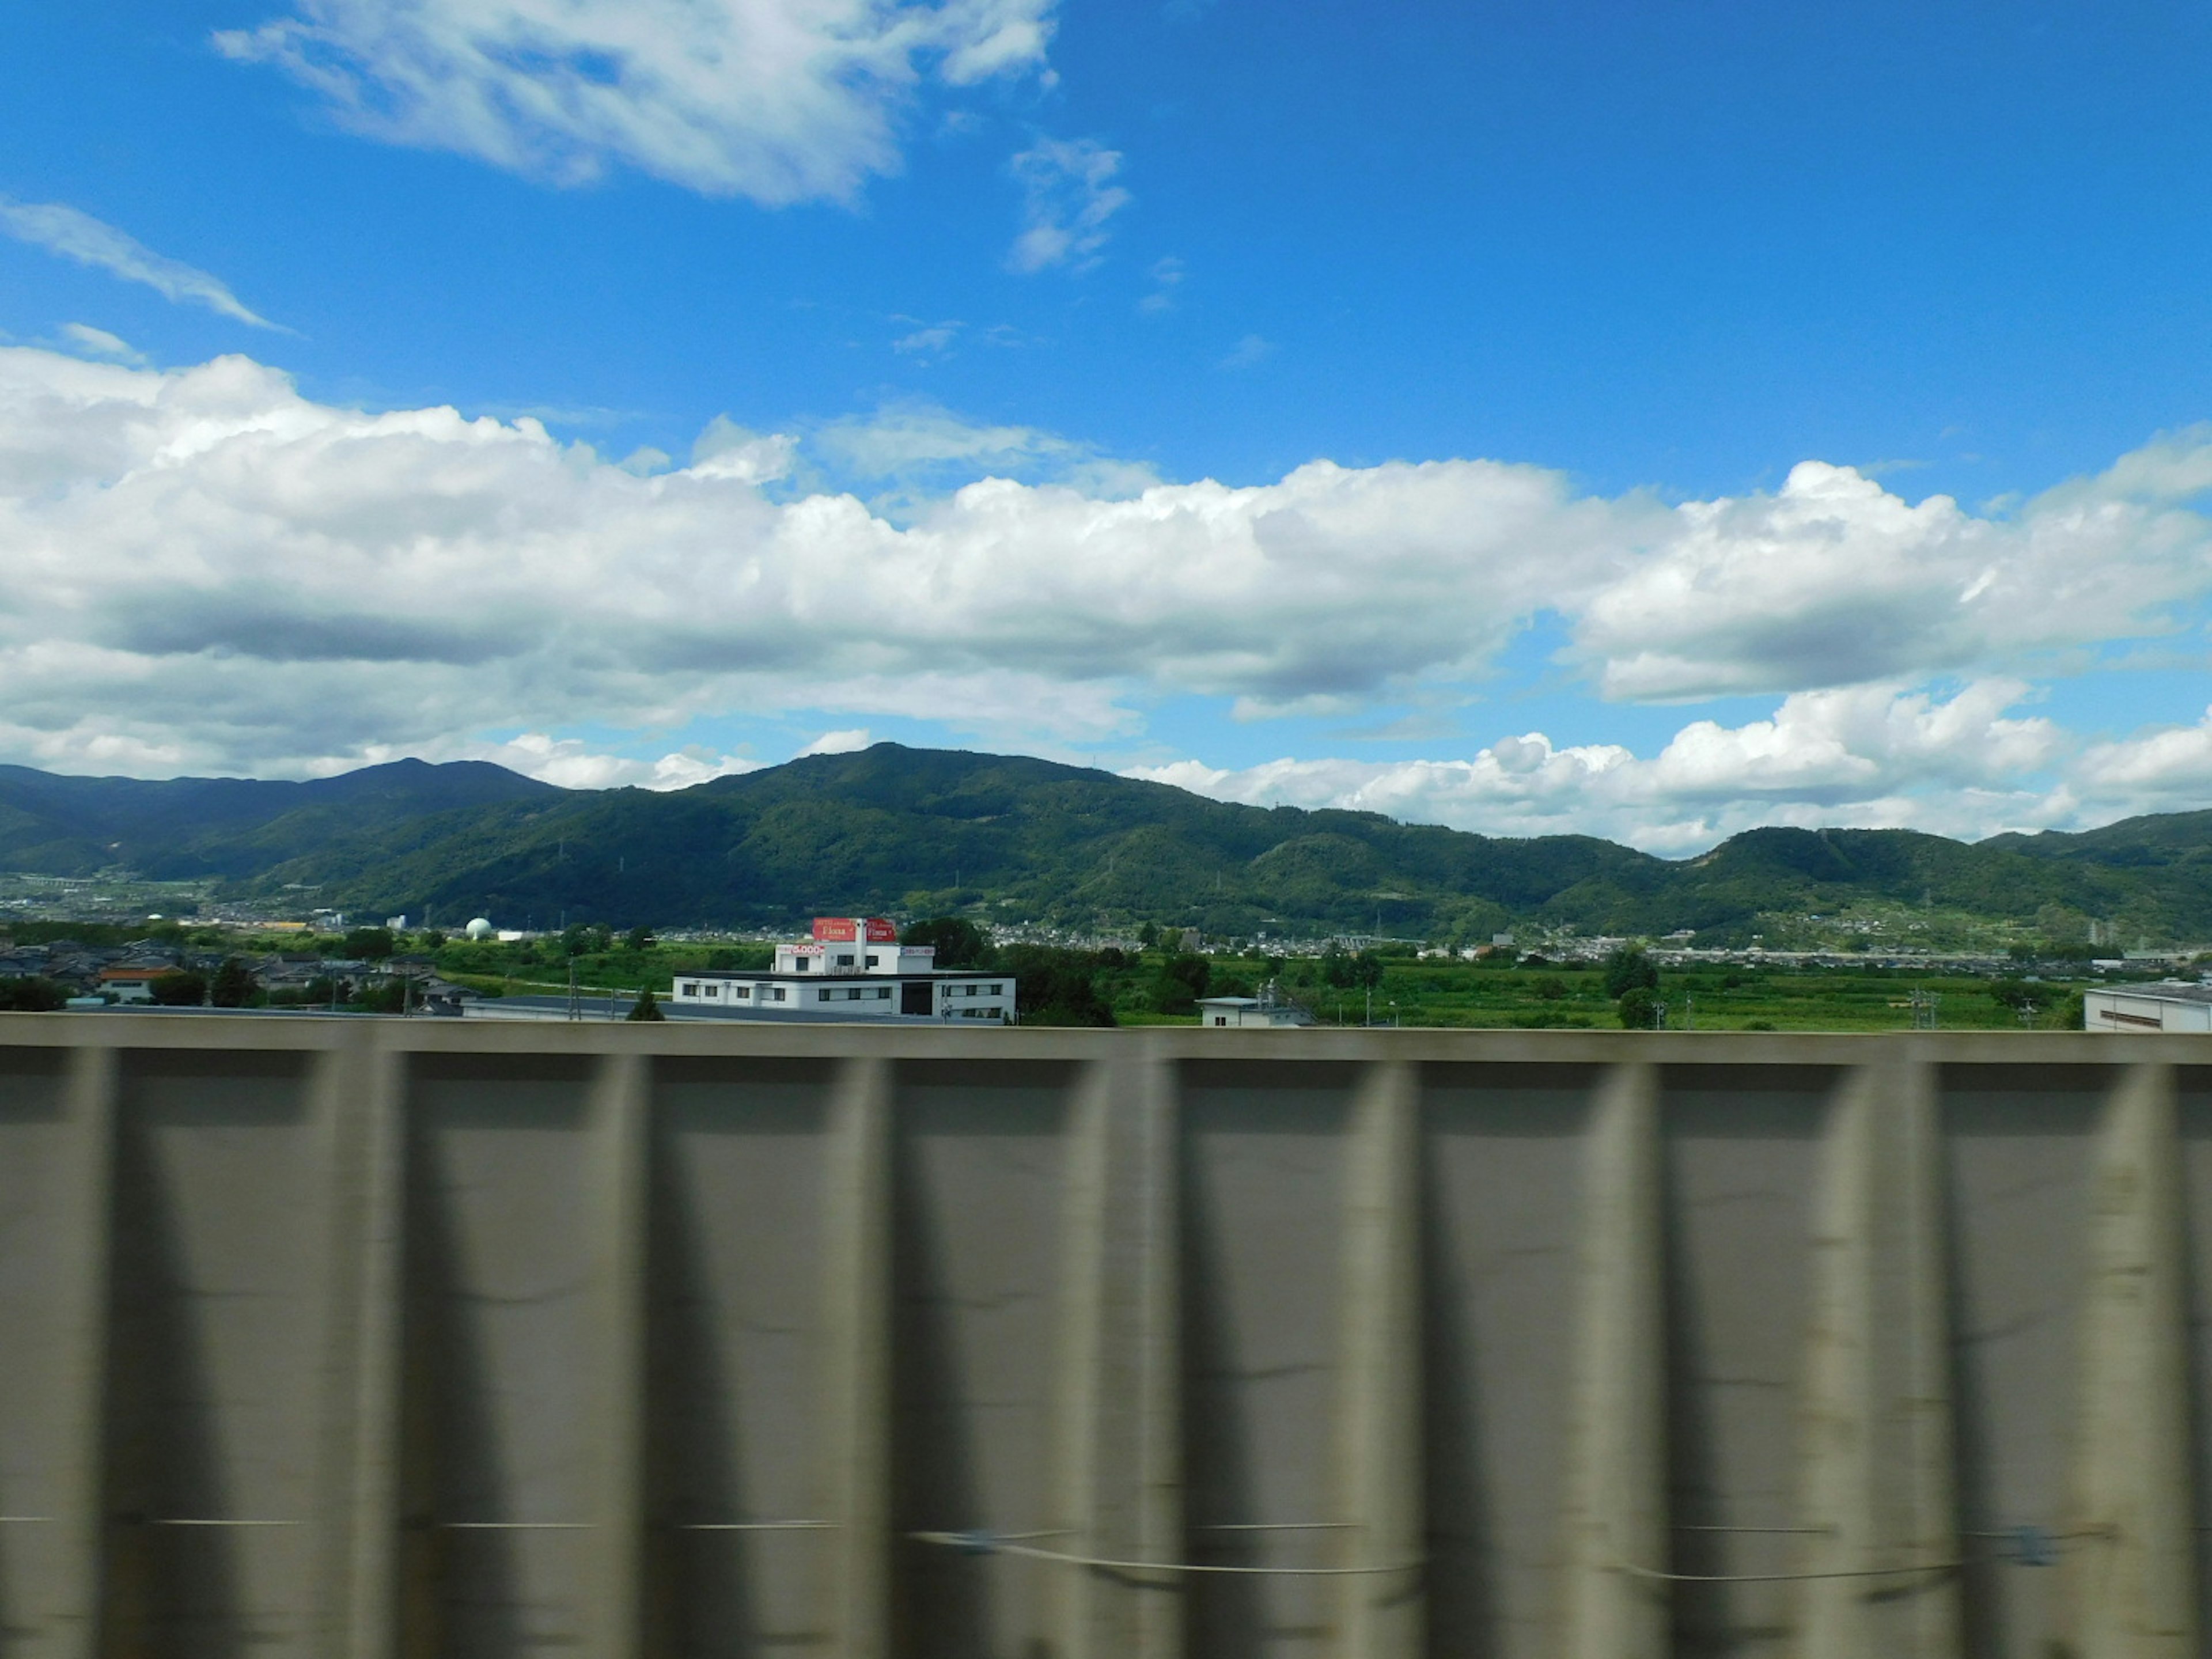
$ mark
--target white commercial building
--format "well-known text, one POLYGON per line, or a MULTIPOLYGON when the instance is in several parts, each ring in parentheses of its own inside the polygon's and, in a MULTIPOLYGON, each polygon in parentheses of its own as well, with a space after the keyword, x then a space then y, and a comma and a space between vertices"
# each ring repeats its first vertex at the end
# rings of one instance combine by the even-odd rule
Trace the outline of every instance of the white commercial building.
POLYGON ((773 966, 766 970, 688 973, 676 976, 669 1001, 685 1008, 770 1017, 796 1014, 816 1018, 917 1018, 984 1020, 1012 1024, 1016 1012, 1016 983, 1010 975, 937 969, 934 947, 901 945, 894 925, 884 919, 816 918, 810 940, 777 945, 773 966))
POLYGON ((2084 992, 2084 1029, 2113 1033, 2212 1032, 2212 986, 2175 982, 2092 988, 2084 992))

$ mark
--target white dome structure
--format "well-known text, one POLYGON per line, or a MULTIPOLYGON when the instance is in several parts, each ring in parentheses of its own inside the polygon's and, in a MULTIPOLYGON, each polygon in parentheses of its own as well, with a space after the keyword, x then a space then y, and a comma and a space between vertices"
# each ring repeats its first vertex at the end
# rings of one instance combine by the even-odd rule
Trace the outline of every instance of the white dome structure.
POLYGON ((466 937, 471 940, 485 940, 495 937, 495 928, 488 918, 477 917, 469 921, 464 930, 466 937))

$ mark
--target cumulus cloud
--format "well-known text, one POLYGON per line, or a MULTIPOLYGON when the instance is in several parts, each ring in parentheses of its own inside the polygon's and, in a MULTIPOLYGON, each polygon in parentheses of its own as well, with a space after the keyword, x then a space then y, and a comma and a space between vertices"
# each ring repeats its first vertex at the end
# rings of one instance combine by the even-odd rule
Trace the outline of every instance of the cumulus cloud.
POLYGON ((825 732, 797 751, 798 757, 831 755, 855 752, 868 748, 872 741, 871 732, 864 727, 825 732))
POLYGON ((1024 226, 1007 257, 1010 269, 1028 275, 1058 266, 1080 271, 1092 267, 1110 234, 1107 222, 1131 200, 1129 191, 1113 182, 1121 169, 1122 155, 1091 139, 1062 140, 1045 138, 1012 157, 1008 166, 1024 191, 1024 226))
POLYGON ((903 5, 886 0, 297 0, 294 15, 214 37, 218 48, 236 60, 273 64, 322 96, 345 125, 385 142, 459 152, 526 175, 573 185, 623 164, 709 196, 743 196, 767 204, 851 197, 865 179, 897 168, 899 116, 924 82, 956 88, 1042 67, 1052 27, 1053 0, 949 0, 903 5))
POLYGON ((1615 695, 1682 696, 1705 686, 1776 696, 1771 717, 1730 724, 1690 718, 1657 755, 1516 737, 1475 755, 1396 767, 1320 760, 1213 779, 1206 787, 1374 803, 1502 831, 1582 826, 1686 847, 1754 814, 1814 820, 1999 825, 2060 820, 2081 801, 2185 800, 2212 765, 2212 725, 2080 750, 2045 720, 2022 714, 2024 659, 2172 629, 2212 594, 2212 530, 2191 501, 2212 477, 2212 434, 2166 439, 2001 515, 1900 500, 1843 469, 1801 467, 1778 494, 1670 506, 1643 494, 1595 499, 1542 467, 1481 460, 1304 465, 1271 483, 1166 483, 1054 434, 915 404, 793 435, 712 422, 681 466, 658 452, 616 462, 529 419, 465 418, 449 408, 364 412, 305 399, 283 374, 240 356, 167 372, 20 348, 0 354, 0 755, 70 770, 311 772, 385 753, 510 742, 538 775, 651 781, 739 762, 718 754, 650 761, 481 734, 679 731, 702 717, 925 720, 996 745, 1073 750, 1138 741, 1158 699, 1216 697, 1251 718, 1466 702, 1535 616, 1560 618, 1574 669, 1615 695), (898 509, 807 483, 825 456, 847 476, 927 480, 898 509))
POLYGON ((1649 759, 1618 744, 1556 745, 1540 732, 1499 738, 1469 759, 1393 762, 1286 759, 1234 770, 1185 761, 1129 773, 1229 800, 1365 811, 1494 834, 1596 833, 1667 854, 1698 850, 1739 830, 1769 823, 1911 826, 1961 835, 1985 832, 1996 811, 2003 824, 2047 822, 2055 808, 2020 781, 2063 757, 2066 738, 2047 720, 2008 716, 2028 688, 2014 681, 1972 684, 1942 699, 1925 691, 1875 686, 1789 696, 1771 718, 1728 728, 1709 720, 1689 723, 1649 759))
POLYGON ((2147 447, 2100 477, 2056 488, 2004 517, 1974 515, 1942 495, 1912 506, 1851 469, 1808 461, 1796 466, 1778 494, 1686 503, 1631 570, 1592 598, 1576 624, 1576 651, 1610 696, 1666 699, 1831 685, 2024 661, 2038 651, 2163 631, 2172 605, 2212 586, 2212 542, 2204 517, 2186 504, 2212 484, 2212 430, 2200 429, 2147 447))
POLYGON ((153 252, 121 230, 64 204, 21 204, 0 197, 0 232, 71 260, 151 288, 173 302, 198 305, 246 324, 265 330, 279 327, 246 307, 223 282, 209 273, 153 252))
POLYGON ((696 746, 645 759, 594 750, 580 739, 557 738, 545 732, 526 732, 504 742, 444 742, 402 750, 374 744, 343 766, 325 766, 322 770, 339 770, 355 763, 372 764, 410 755, 434 761, 483 760, 565 788, 593 789, 633 787, 658 791, 681 789, 719 777, 760 769, 767 763, 742 756, 720 754, 696 746))

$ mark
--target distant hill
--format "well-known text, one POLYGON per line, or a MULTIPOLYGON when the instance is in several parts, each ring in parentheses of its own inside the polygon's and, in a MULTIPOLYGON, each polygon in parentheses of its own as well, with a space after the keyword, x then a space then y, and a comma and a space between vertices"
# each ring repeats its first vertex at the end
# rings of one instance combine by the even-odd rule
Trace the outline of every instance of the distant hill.
POLYGON ((123 864, 154 877, 217 876, 240 894, 276 895, 300 883, 319 886, 320 902, 365 914, 489 915, 504 924, 781 925, 815 913, 970 908, 1004 919, 1119 926, 1146 919, 1238 934, 1347 930, 1480 937, 1517 919, 1574 923, 1589 931, 1662 933, 1687 927, 1710 939, 1746 939, 1761 914, 1828 912, 1878 899, 2028 922, 2053 910, 2113 921, 2131 935, 2212 939, 2212 812, 2140 818, 2080 835, 2004 836, 1973 846, 1911 831, 1768 829, 1741 834, 1701 857, 1670 862, 1593 837, 1495 838, 1357 812, 1237 805, 1101 771, 1034 759, 880 744, 860 753, 815 757, 676 792, 562 790, 489 765, 403 762, 307 784, 66 778, 0 768, 0 866, 70 875, 123 864))
POLYGON ((279 860, 309 854, 339 834, 386 831, 433 815, 499 802, 559 795, 564 792, 495 765, 471 761, 438 765, 409 758, 326 779, 295 782, 191 777, 165 781, 58 775, 17 766, 0 766, 0 868, 57 875, 84 875, 120 866, 155 879, 252 876, 279 860))

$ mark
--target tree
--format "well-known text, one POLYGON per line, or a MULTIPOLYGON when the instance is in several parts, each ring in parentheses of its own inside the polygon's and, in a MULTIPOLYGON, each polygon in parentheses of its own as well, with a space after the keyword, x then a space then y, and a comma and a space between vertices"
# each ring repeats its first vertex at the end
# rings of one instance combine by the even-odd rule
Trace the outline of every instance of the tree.
POLYGON ((1141 925, 1138 933, 1138 941, 1140 948, 1148 949, 1155 947, 1159 942, 1158 930, 1153 922, 1147 921, 1141 925))
POLYGON ((650 950, 657 943, 653 931, 649 927, 637 926, 629 930, 624 939, 624 947, 630 951, 640 952, 650 950))
POLYGON ((567 958, 605 952, 612 945, 612 932, 604 925, 580 923, 566 928, 560 937, 562 952, 567 958))
POLYGON ((206 978, 197 972, 184 971, 162 975, 150 981, 150 997, 156 1005, 169 1006, 198 1006, 205 1000, 209 989, 206 978))
POLYGON ((626 1019, 632 1022, 665 1022, 665 1017, 659 1006, 653 991, 649 987, 642 989, 627 1013, 626 1019))
POLYGON ((1018 980, 1020 1024, 1051 1026, 1109 1027, 1117 1024, 1110 1006, 1097 987, 1095 975, 1104 954, 1094 958, 1081 952, 1049 947, 1015 945, 1006 952, 1003 965, 1018 980))
POLYGON ((1149 990, 1153 1011, 1164 1014, 1186 1014, 1194 1011, 1198 998, 1206 995, 1212 975, 1210 964, 1206 957, 1191 954, 1178 954, 1164 962, 1149 990))
POLYGON ((69 993, 61 984, 40 975, 0 979, 0 1012, 45 1012, 61 1010, 65 1005, 69 993))
POLYGON ((900 938, 903 945, 935 947, 937 965, 940 969, 981 965, 988 953, 988 942, 980 928, 963 917, 944 915, 909 924, 900 938))
POLYGON ((1633 989, 1656 990, 1660 981, 1657 969, 1640 946, 1626 945, 1615 950, 1605 961, 1603 982, 1607 997, 1617 1000, 1633 989))
POLYGON ((1619 1017, 1624 1030, 1653 1030, 1658 1024, 1658 1000, 1655 990, 1644 986, 1632 986, 1619 999, 1619 1017))
POLYGON ((341 947, 343 955, 349 959, 374 961, 386 958, 394 954, 397 945, 393 934, 386 928, 379 927, 351 929, 345 935, 341 947))
POLYGON ((259 988, 254 975, 239 957, 230 957, 225 958, 215 974, 210 989, 210 1000, 214 1006, 235 1008, 247 1006, 259 988))

